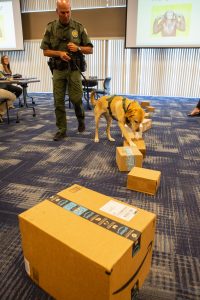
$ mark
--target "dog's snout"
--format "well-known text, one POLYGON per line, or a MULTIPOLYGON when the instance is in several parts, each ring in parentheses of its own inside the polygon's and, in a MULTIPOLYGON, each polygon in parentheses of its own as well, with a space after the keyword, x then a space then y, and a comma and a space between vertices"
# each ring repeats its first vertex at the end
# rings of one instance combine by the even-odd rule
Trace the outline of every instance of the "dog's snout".
POLYGON ((140 123, 141 124, 137 123, 138 124, 135 123, 133 127, 134 131, 136 132, 140 132, 142 129, 142 124, 140 123))

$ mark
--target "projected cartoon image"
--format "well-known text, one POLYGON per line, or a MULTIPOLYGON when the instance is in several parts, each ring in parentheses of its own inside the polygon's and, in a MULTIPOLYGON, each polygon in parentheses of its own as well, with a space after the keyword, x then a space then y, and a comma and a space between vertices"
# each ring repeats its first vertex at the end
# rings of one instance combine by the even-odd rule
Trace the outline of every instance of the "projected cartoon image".
POLYGON ((177 30, 184 31, 185 31, 186 27, 185 21, 185 17, 183 15, 179 14, 178 14, 172 10, 167 10, 164 15, 158 16, 155 19, 153 25, 153 33, 156 34, 160 32, 163 37, 176 36, 176 34, 177 30))

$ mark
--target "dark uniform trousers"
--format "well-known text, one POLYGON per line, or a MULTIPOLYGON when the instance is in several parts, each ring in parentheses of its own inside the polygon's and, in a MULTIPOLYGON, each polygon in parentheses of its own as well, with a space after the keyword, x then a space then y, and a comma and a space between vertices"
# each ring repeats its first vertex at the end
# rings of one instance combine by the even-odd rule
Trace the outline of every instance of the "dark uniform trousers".
POLYGON ((78 121, 84 120, 85 115, 84 114, 84 110, 82 102, 82 98, 83 94, 81 76, 79 71, 72 71, 67 69, 61 70, 53 69, 53 85, 54 101, 56 120, 56 125, 61 133, 65 133, 67 129, 66 113, 65 106, 65 99, 66 89, 67 87, 69 97, 74 107, 75 113, 78 121))

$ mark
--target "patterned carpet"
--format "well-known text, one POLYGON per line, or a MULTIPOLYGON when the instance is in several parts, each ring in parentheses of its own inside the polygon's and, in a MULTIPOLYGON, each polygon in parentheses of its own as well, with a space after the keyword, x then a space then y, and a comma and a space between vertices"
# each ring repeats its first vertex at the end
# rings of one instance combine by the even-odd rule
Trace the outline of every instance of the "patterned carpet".
MULTIPOLYGON (((0 300, 48 300, 53 299, 33 283, 25 273, 19 231, 17 215, 21 212, 33 206, 44 199, 71 185, 76 183, 118 199, 143 209, 156 213, 157 217, 156 237, 151 271, 139 294, 138 300, 179 300, 186 299, 195 300, 200 299, 200 268, 199 264, 200 244, 199 223, 200 187, 199 177, 200 171, 200 117, 190 118, 186 115, 197 103, 197 99, 161 98, 148 97, 151 101, 151 105, 156 107, 156 111, 152 115, 153 127, 145 133, 144 137, 147 148, 147 154, 143 167, 161 171, 161 185, 155 197, 126 189, 127 173, 119 173, 115 160, 116 146, 122 145, 122 138, 116 122, 112 124, 112 135, 116 140, 115 144, 107 141, 105 134, 105 123, 102 119, 100 127, 100 144, 94 143, 94 125, 93 112, 86 110, 86 120, 87 130, 82 134, 77 133, 77 122, 75 118, 73 109, 67 109, 68 123, 68 138, 62 142, 52 142, 52 137, 56 130, 52 95, 39 94, 35 96, 37 117, 33 118, 27 111, 20 114, 20 123, 15 124, 15 109, 10 112, 11 121, 9 125, 5 122, 0 125, 0 267, 0 300)), ((140 101, 146 97, 138 97, 140 101)))

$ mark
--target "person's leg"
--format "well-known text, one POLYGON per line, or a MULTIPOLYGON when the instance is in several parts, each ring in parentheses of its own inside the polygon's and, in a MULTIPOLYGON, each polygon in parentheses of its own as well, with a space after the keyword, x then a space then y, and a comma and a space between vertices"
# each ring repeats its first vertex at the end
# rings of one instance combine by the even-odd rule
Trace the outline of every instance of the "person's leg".
MULTIPOLYGON (((6 103, 4 102, 1 103, 0 101, 0 123, 4 122, 3 121, 3 118, 2 118, 6 111, 6 103)), ((0 99, 1 101, 1 97, 0 99)))
POLYGON ((84 106, 83 108, 82 98, 83 94, 82 85, 81 76, 79 71, 71 71, 73 72, 69 72, 68 81, 68 91, 70 100, 73 104, 76 116, 78 121, 78 130, 79 132, 83 132, 85 129, 85 125, 84 121, 85 117, 84 106))
POLYGON ((7 90, 15 94, 17 98, 22 94, 22 88, 11 84, 10 85, 8 84, 6 88, 7 90))
POLYGON ((54 102, 56 121, 56 126, 58 127, 58 131, 55 137, 54 136, 54 140, 58 140, 66 136, 67 124, 66 120, 65 101, 66 83, 67 85, 66 75, 66 71, 54 70, 53 75, 53 86, 54 102))
MULTIPOLYGON (((5 89, 0 89, 0 100, 1 98, 4 99, 8 99, 8 107, 11 106, 14 101, 15 101, 16 97, 14 94, 9 91, 5 89)), ((2 117, 6 112, 7 106, 6 108, 6 104, 5 102, 0 104, 0 120, 2 123, 2 117)))
POLYGON ((200 100, 199 100, 196 106, 196 107, 187 115, 191 117, 196 116, 200 116, 200 100))

